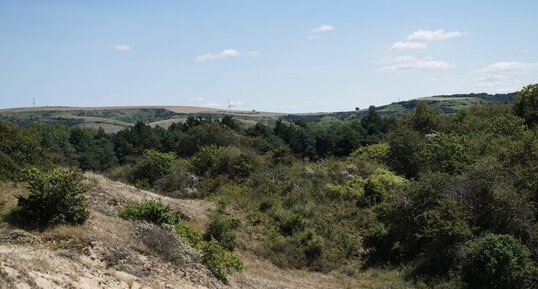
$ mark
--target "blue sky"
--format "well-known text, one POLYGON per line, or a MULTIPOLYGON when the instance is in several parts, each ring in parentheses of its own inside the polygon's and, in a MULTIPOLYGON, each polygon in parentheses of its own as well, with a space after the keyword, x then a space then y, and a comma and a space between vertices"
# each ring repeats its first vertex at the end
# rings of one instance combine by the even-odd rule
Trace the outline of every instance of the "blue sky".
POLYGON ((183 105, 225 107, 228 100, 241 109, 295 112, 349 110, 430 95, 475 92, 508 92, 538 81, 538 1, 386 1, 333 1, 180 0, 124 1, 0 0, 0 107, 31 106, 34 96, 38 105, 100 106, 119 105, 183 105))

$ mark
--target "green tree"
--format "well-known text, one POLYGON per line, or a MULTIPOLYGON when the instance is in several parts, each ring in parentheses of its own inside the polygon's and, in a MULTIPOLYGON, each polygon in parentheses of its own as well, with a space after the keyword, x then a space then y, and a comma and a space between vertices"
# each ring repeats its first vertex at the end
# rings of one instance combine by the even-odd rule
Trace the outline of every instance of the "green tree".
POLYGON ((51 166, 52 158, 49 152, 40 145, 38 137, 14 126, 0 121, 0 180, 14 179, 18 177, 21 169, 30 166, 36 166, 42 168, 50 168, 51 166))
POLYGON ((32 227, 46 227, 61 224, 68 224, 77 225, 82 224, 90 217, 87 208, 85 195, 87 188, 82 182, 84 176, 76 170, 58 171, 46 175, 37 169, 31 169, 25 172, 25 178, 28 183, 30 193, 28 197, 19 197, 18 202, 18 206, 13 213, 13 220, 19 224, 32 227))
POLYGON ((534 84, 526 87, 521 90, 514 101, 513 105, 515 113, 519 116, 525 119, 526 123, 530 126, 535 126, 538 122, 538 84, 534 84))
POLYGON ((420 101, 418 103, 410 117, 410 123, 414 129, 418 130, 423 134, 431 133, 439 129, 440 121, 440 116, 439 112, 435 110, 428 106, 426 102, 420 101))
POLYGON ((529 257, 529 250, 516 239, 509 235, 501 235, 489 234, 468 244, 466 254, 464 258, 462 271, 463 279, 466 282, 473 288, 480 289, 518 289, 525 288, 526 283, 530 277, 530 273, 533 272, 532 263, 529 257))
POLYGON ((421 163, 419 153, 422 149, 426 140, 424 136, 418 132, 400 124, 388 134, 388 142, 389 146, 388 157, 390 167, 396 172, 409 178, 416 178, 421 168, 421 163))

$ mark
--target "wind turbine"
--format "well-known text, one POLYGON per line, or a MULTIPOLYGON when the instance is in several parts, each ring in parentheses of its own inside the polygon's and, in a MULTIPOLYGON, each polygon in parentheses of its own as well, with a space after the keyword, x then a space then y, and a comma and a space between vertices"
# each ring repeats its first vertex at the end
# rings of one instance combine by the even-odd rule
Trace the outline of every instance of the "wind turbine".
POLYGON ((233 104, 228 100, 228 104, 227 108, 230 112, 231 111, 232 107, 236 106, 233 104))

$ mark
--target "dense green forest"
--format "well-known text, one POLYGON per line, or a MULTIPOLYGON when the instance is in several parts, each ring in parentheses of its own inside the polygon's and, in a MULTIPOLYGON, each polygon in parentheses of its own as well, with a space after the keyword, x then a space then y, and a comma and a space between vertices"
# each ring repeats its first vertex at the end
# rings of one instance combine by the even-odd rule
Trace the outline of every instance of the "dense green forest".
MULTIPOLYGON (((209 249, 233 251, 238 248, 268 259, 278 266, 326 272, 335 271, 352 276, 365 268, 399 268, 419 288, 536 288, 538 279, 538 85, 531 85, 519 92, 512 103, 512 96, 498 96, 505 104, 478 105, 455 111, 440 111, 426 102, 415 102, 410 113, 388 117, 373 107, 359 117, 339 119, 280 119, 273 125, 258 123, 250 127, 230 116, 215 118, 192 117, 164 128, 140 122, 116 133, 107 133, 102 129, 74 128, 63 125, 40 123, 26 123, 24 128, 0 121, 0 180, 28 180, 44 187, 43 176, 28 168, 34 167, 46 172, 57 166, 99 172, 120 181, 176 198, 207 198, 218 204, 205 233, 197 237, 187 228, 177 228, 193 238, 192 244, 209 249)), ((146 210, 163 211, 166 218, 157 222, 179 225, 160 204, 145 204, 152 208, 131 208, 126 217, 137 216, 146 210)), ((242 267, 233 255, 226 255, 231 266, 242 267)), ((71 171, 64 178, 76 178, 71 171)))

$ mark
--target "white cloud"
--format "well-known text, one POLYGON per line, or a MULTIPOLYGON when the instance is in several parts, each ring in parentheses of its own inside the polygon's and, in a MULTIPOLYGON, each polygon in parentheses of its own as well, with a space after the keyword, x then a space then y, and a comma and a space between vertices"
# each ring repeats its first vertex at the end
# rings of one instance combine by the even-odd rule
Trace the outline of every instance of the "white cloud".
POLYGON ((236 57, 240 55, 239 51, 235 49, 226 49, 222 51, 217 53, 210 53, 196 57, 196 60, 202 62, 217 60, 225 59, 227 58, 236 57))
POLYGON ((131 49, 131 47, 129 45, 125 44, 119 44, 114 47, 114 49, 117 51, 130 51, 131 49))
POLYGON ((484 89, 493 88, 496 92, 517 90, 526 84, 534 81, 538 76, 538 63, 513 62, 495 62, 483 68, 475 70, 473 73, 472 87, 479 87, 484 89))
POLYGON ((444 29, 432 30, 423 30, 421 29, 410 34, 407 38, 407 40, 416 41, 434 41, 445 40, 449 39, 458 38, 464 35, 465 33, 458 31, 445 31, 444 29))
POLYGON ((316 34, 321 33, 322 33, 334 30, 335 28, 334 26, 327 24, 323 24, 316 28, 312 29, 312 33, 316 34))
POLYGON ((420 42, 403 41, 398 41, 392 45, 390 49, 393 50, 414 50, 423 49, 427 47, 428 46, 424 43, 420 42))
POLYGON ((324 24, 311 30, 310 34, 307 37, 307 39, 312 40, 323 38, 323 35, 331 31, 335 30, 335 27, 331 25, 327 24, 324 24))
POLYGON ((407 55, 409 56, 400 56, 389 58, 383 60, 378 62, 382 64, 381 71, 392 72, 412 71, 417 70, 431 70, 448 69, 454 67, 455 65, 447 62, 436 60, 429 58, 419 59, 414 56, 407 55))
POLYGON ((538 63, 534 63, 512 62, 498 62, 491 64, 484 68, 475 71, 480 74, 494 74, 496 73, 518 75, 522 74, 526 74, 534 70, 538 70, 538 63))
POLYGON ((260 56, 261 52, 257 50, 252 50, 245 52, 241 52, 235 49, 226 49, 222 51, 215 53, 210 53, 203 55, 197 56, 195 59, 196 61, 203 62, 218 60, 219 60, 241 56, 255 57, 260 56))

